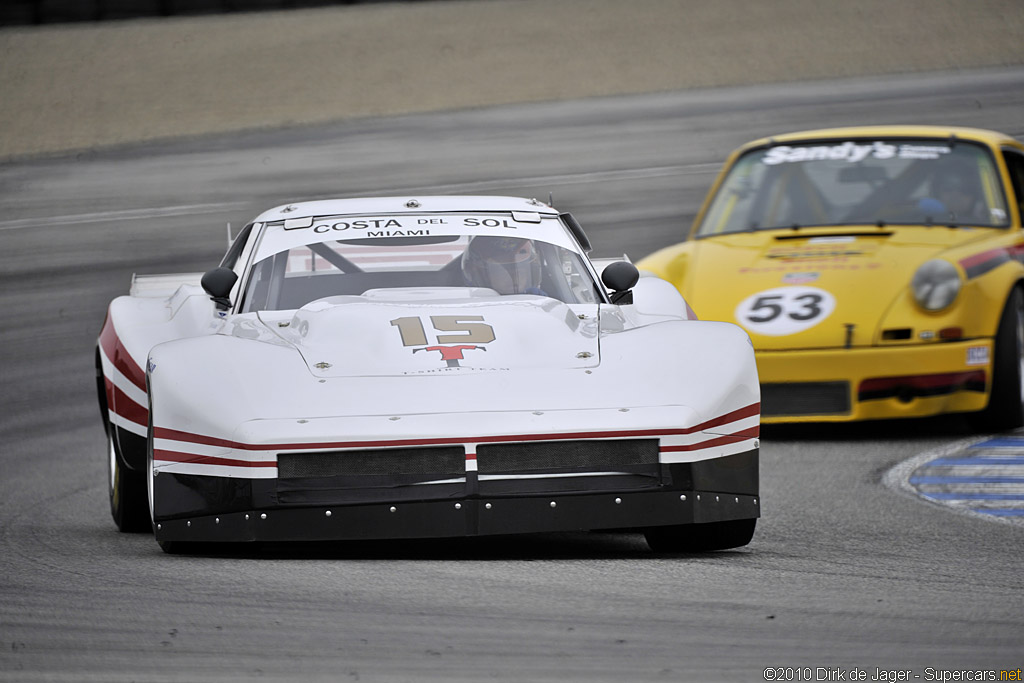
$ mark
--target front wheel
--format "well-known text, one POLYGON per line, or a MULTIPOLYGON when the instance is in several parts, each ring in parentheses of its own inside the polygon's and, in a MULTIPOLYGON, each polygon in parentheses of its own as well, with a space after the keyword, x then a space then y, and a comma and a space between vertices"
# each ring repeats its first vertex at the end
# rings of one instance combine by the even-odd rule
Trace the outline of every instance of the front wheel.
POLYGON ((996 335, 992 371, 992 386, 988 406, 974 417, 973 423, 976 428, 986 431, 997 431, 1010 430, 1024 425, 1024 295, 1020 288, 1015 287, 1008 298, 1004 308, 996 335))
POLYGON ((658 553, 702 552, 734 548, 747 545, 752 540, 756 525, 756 519, 743 519, 708 523, 651 527, 645 530, 645 538, 651 550, 658 553))
POLYGON ((113 435, 113 428, 111 424, 108 428, 107 443, 108 469, 109 476, 108 487, 111 515, 120 532, 145 532, 151 529, 145 474, 128 469, 122 462, 117 450, 113 435))

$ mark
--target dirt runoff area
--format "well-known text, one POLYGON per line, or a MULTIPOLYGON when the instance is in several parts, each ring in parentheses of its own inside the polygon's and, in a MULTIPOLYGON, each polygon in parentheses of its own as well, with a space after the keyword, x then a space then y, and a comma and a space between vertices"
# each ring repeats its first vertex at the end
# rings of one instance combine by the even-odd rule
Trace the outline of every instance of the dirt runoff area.
POLYGON ((437 0, 429 2, 387 2, 284 11, 0 29, 0 160, 194 135, 314 124, 363 117, 459 109, 514 103, 679 90, 683 89, 1024 64, 1024 2, 1017 0, 512 0, 437 0))

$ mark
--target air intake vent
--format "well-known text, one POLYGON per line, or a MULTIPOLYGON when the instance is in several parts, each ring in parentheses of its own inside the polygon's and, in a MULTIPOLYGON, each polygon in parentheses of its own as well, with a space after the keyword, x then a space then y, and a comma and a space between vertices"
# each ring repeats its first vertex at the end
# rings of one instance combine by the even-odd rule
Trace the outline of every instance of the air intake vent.
POLYGON ((465 451, 461 446, 431 448, 404 448, 304 453, 283 453, 278 455, 278 472, 280 478, 321 477, 415 474, 431 475, 442 473, 463 476, 465 471, 465 451))
POLYGON ((883 331, 882 338, 884 341, 907 340, 911 339, 912 335, 912 328, 896 328, 894 329, 888 329, 883 331))
POLYGON ((777 383, 761 385, 761 403, 762 417, 785 416, 841 415, 851 413, 849 382, 809 382, 807 383, 777 383))
POLYGON ((617 471, 640 465, 658 465, 659 443, 657 439, 636 439, 632 440, 605 440, 555 441, 497 444, 482 444, 477 447, 478 470, 481 474, 568 471, 617 471))

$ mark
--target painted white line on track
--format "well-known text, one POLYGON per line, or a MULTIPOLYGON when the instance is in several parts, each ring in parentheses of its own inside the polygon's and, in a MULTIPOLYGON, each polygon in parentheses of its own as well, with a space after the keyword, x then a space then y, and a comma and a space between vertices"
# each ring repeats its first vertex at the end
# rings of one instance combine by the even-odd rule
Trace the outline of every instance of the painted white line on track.
MULTIPOLYGON (((718 173, 719 163, 697 164, 602 171, 541 176, 534 176, 400 188, 387 188, 383 194, 400 195, 415 193, 445 194, 457 191, 491 191, 514 185, 538 185, 561 186, 594 182, 645 179, 681 175, 718 173)), ((146 208, 57 216, 48 216, 0 221, 0 231, 132 220, 140 220, 178 216, 210 214, 239 210, 251 206, 251 203, 223 202, 146 208)), ((321 199, 367 196, 358 193, 335 193, 328 195, 313 195, 301 197, 296 201, 313 201, 321 199)))
POLYGON ((165 217, 216 213, 243 208, 247 204, 237 203, 211 203, 160 207, 155 207, 60 216, 45 216, 5 221, 0 221, 0 231, 23 229, 130 220, 139 220, 165 217))

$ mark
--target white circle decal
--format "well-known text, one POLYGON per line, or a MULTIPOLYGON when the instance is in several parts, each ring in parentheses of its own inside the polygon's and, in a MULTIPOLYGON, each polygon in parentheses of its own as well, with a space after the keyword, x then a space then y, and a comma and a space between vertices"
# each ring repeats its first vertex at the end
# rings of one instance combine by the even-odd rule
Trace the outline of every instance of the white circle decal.
POLYGON ((835 300, 832 294, 824 290, 812 287, 790 286, 762 291, 747 298, 738 305, 734 313, 736 320, 750 331, 769 336, 781 336, 794 334, 808 329, 818 324, 832 313, 835 307, 835 300))

